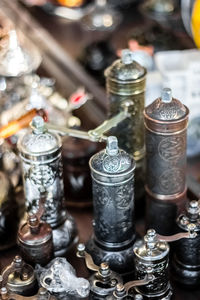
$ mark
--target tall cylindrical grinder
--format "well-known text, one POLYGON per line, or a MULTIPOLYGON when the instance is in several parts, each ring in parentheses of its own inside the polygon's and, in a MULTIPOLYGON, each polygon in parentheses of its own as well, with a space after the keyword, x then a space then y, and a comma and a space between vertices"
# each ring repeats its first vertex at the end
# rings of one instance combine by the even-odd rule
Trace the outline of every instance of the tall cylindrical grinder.
POLYGON ((44 120, 38 116, 33 119, 32 123, 33 131, 25 134, 18 142, 18 148, 22 163, 25 197, 28 211, 32 213, 37 213, 39 201, 43 193, 46 193, 46 198, 44 207, 45 209, 42 219, 52 227, 53 233, 54 254, 57 256, 63 255, 76 238, 76 230, 74 220, 66 211, 63 207, 64 193, 63 180, 62 175, 63 171, 61 159, 61 140, 59 136, 46 130, 45 127, 44 120))
POLYGON ((172 294, 171 287, 169 281, 168 269, 169 259, 169 247, 168 243, 159 241, 156 233, 154 229, 150 229, 144 238, 143 242, 134 248, 135 260, 136 276, 137 280, 143 279, 146 273, 147 268, 150 267, 153 269, 152 274, 154 276, 154 280, 149 283, 149 284, 135 288, 138 293, 142 295, 146 299, 152 299, 157 300, 170 299, 172 294))
POLYGON ((153 228, 161 234, 172 234, 174 229, 175 221, 178 214, 181 211, 185 204, 186 198, 186 177, 185 173, 186 163, 186 139, 188 119, 189 109, 178 100, 172 97, 172 91, 168 88, 163 89, 161 97, 157 99, 151 104, 145 108, 144 113, 146 132, 146 147, 147 163, 146 182, 147 204, 147 227, 153 228))
POLYGON ((120 123, 112 130, 112 134, 118 138, 119 143, 119 147, 134 157, 136 162, 135 179, 135 187, 136 207, 140 207, 138 200, 144 196, 144 181, 145 173, 144 158, 145 154, 144 139, 144 125, 142 113, 144 109, 145 95, 146 69, 141 66, 132 59, 132 52, 127 49, 123 50, 121 59, 116 60, 112 65, 105 70, 106 82, 106 87, 110 104, 110 109, 109 116, 113 116, 119 113, 122 103, 128 99, 132 101, 133 105, 131 106, 130 117, 120 123))
POLYGON ((40 221, 37 215, 29 215, 27 222, 22 225, 19 229, 17 242, 23 259, 27 262, 33 264, 39 264, 44 266, 49 263, 53 256, 53 247, 52 234, 52 230, 49 224, 40 221))
POLYGON ((93 192, 94 220, 94 237, 87 243, 87 250, 92 256, 95 262, 98 266, 102 262, 108 262, 111 269, 121 274, 124 274, 133 271, 133 257, 132 253, 134 240, 135 240, 134 221, 133 215, 134 209, 134 175, 135 163, 132 157, 130 156, 124 151, 118 148, 117 138, 111 135, 107 140, 107 147, 103 150, 93 156, 90 160, 90 166, 92 178, 93 192))
POLYGON ((175 242, 173 249, 174 254, 172 262, 172 269, 173 279, 183 285, 190 287, 199 286, 200 278, 200 254, 199 256, 200 248, 200 207, 198 201, 190 201, 186 207, 186 211, 177 218, 178 231, 187 231, 187 227, 189 223, 195 224, 195 231, 197 234, 195 238, 183 239, 175 242))

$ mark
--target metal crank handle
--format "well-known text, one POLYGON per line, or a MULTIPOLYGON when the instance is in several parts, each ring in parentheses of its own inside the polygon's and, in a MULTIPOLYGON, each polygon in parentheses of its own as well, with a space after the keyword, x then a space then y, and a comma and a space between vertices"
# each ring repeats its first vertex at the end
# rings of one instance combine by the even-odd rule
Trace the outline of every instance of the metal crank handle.
POLYGON ((155 278, 155 276, 151 273, 153 273, 153 269, 150 267, 148 267, 146 271, 147 273, 143 279, 142 280, 138 280, 127 282, 128 283, 124 284, 124 288, 125 288, 127 295, 129 291, 129 290, 134 287, 139 286, 147 285, 148 284, 154 280, 155 278))
POLYGON ((179 240, 185 238, 195 238, 197 235, 196 231, 195 233, 196 225, 191 223, 187 225, 188 232, 183 232, 179 233, 169 236, 164 236, 157 234, 157 239, 164 242, 171 242, 179 240))
POLYGON ((91 255, 85 251, 85 245, 81 243, 79 245, 78 243, 77 250, 77 254, 76 252, 77 257, 82 258, 86 259, 85 260, 86 265, 89 270, 97 272, 98 270, 99 272, 99 266, 98 266, 95 264, 91 255))

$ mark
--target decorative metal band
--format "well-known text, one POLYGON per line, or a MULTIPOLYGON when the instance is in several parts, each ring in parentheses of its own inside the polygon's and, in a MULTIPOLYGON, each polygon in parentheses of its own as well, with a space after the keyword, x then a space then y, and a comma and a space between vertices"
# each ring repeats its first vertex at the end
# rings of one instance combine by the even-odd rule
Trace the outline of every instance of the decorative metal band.
POLYGON ((167 121, 157 120, 152 118, 147 115, 145 111, 144 112, 145 123, 145 127, 152 132, 161 134, 166 135, 174 133, 179 133, 186 129, 188 124, 188 117, 189 111, 187 108, 187 113, 184 118, 182 118, 178 120, 171 120, 167 121))
POLYGON ((145 92, 146 86, 146 78, 144 75, 142 78, 132 81, 121 81, 115 80, 111 78, 107 78, 106 85, 106 89, 108 93, 113 93, 111 94, 126 96, 137 95, 141 93, 145 92))
POLYGON ((39 163, 40 164, 44 162, 46 164, 47 164, 56 160, 61 157, 61 148, 57 148, 56 151, 49 153, 36 155, 32 154, 24 153, 25 152, 20 152, 19 154, 22 160, 28 163, 35 164, 39 163))
MULTIPOLYGON (((170 284, 168 283, 167 287, 162 292, 153 294, 152 293, 150 294, 142 293, 143 296, 149 299, 153 299, 151 298, 154 297, 159 300, 159 299, 163 299, 164 300, 164 299, 169 300, 171 298, 172 294, 172 289, 170 284)), ((135 290, 139 293, 141 293, 141 288, 139 288, 135 287, 135 290)))
POLYGON ((172 136, 180 134, 186 130, 188 128, 186 127, 179 131, 169 132, 154 131, 148 127, 146 123, 144 122, 145 127, 146 129, 154 134, 164 136, 172 136))
POLYGON ((129 182, 129 181, 134 179, 134 175, 131 176, 127 179, 123 181, 110 183, 104 181, 100 181, 96 179, 93 175, 92 173, 91 175, 92 179, 97 183, 104 186, 117 186, 125 184, 125 183, 129 182))
POLYGON ((172 201, 181 199, 186 194, 187 188, 186 186, 183 192, 170 195, 164 195, 158 194, 151 192, 149 188, 145 184, 145 189, 148 194, 153 198, 158 199, 156 200, 168 201, 172 201))
POLYGON ((97 236, 94 236, 94 240, 97 245, 101 247, 100 248, 107 250, 110 249, 113 251, 119 251, 117 250, 121 251, 126 248, 132 246, 135 241, 135 235, 133 235, 132 238, 122 242, 116 243, 112 243, 100 241, 95 237, 97 236))
POLYGON ((48 242, 52 239, 52 234, 47 235, 45 238, 29 241, 26 241, 26 242, 19 237, 18 238, 19 243, 26 247, 33 246, 38 247, 38 245, 42 245, 48 242))

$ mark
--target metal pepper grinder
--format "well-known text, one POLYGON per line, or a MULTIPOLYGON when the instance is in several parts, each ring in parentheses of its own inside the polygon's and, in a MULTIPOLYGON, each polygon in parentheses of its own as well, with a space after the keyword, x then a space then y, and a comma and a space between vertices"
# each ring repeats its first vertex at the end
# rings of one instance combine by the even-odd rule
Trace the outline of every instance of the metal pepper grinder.
POLYGON ((90 284, 90 294, 89 299, 92 300, 104 299, 108 296, 112 294, 115 289, 116 285, 120 283, 121 284, 123 283, 122 278, 116 273, 112 271, 111 270, 107 262, 102 262, 99 267, 94 262, 90 254, 85 251, 85 245, 83 244, 78 244, 77 249, 77 256, 81 258, 84 258, 85 260, 86 265, 89 270, 95 272, 94 274, 90 276, 89 280, 90 284))
POLYGON ((177 218, 178 230, 183 232, 187 231, 187 227, 189 223, 194 224, 196 228, 195 231, 197 235, 195 239, 185 239, 178 241, 174 243, 173 252, 174 254, 172 262, 172 271, 173 279, 183 285, 190 287, 199 286, 200 278, 200 258, 199 254, 200 248, 200 207, 198 201, 192 200, 194 201, 189 202, 186 207, 186 211, 177 218))
POLYGON ((53 258, 53 249, 52 230, 50 225, 45 222, 41 221, 41 218, 44 212, 44 201, 45 197, 40 199, 39 208, 37 214, 28 214, 27 222, 21 225, 18 231, 18 236, 17 240, 20 250, 22 257, 25 261, 34 265, 37 264, 44 266, 53 258))
POLYGON ((24 262, 20 256, 16 256, 10 265, 9 265, 2 271, 1 278, 0 286, 2 287, 6 287, 9 292, 17 294, 24 296, 33 296, 36 292, 38 288, 37 283, 36 277, 34 271, 32 267, 24 262))
POLYGON ((34 213, 38 210, 38 204, 42 194, 46 192, 45 210, 42 219, 52 227, 53 236, 54 252, 55 256, 59 256, 64 255, 67 249, 75 242, 77 233, 74 221, 72 217, 67 212, 63 207, 64 197, 63 176, 63 171, 61 159, 61 138, 56 134, 46 130, 43 118, 36 116, 32 122, 32 131, 25 134, 18 142, 18 148, 22 163, 25 196, 27 208, 29 212, 34 213))
POLYGON ((194 238, 196 237, 195 228, 195 224, 188 224, 187 228, 187 232, 178 233, 170 236, 164 236, 158 235, 154 229, 148 230, 142 242, 136 244, 134 248, 135 259, 136 279, 142 279, 145 274, 145 270, 149 267, 153 268, 152 274, 154 277, 153 281, 146 285, 140 287, 136 287, 136 291, 144 297, 144 299, 151 299, 158 300, 171 299, 172 291, 169 280, 169 271, 168 267, 169 263, 169 246, 167 242, 171 242, 176 241, 180 239, 194 238))
POLYGON ((144 109, 145 97, 146 69, 133 60, 133 54, 129 49, 123 50, 121 59, 116 60, 112 65, 105 70, 106 83, 106 87, 110 103, 110 109, 109 116, 113 116, 119 113, 122 103, 126 101, 127 99, 133 103, 130 112, 130 116, 120 123, 111 131, 113 135, 117 137, 119 142, 119 147, 134 157, 136 162, 135 181, 135 188, 136 206, 139 205, 139 201, 137 205, 137 200, 141 199, 144 195, 144 183, 145 171, 144 158, 145 154, 144 133, 144 124, 142 114, 144 109))
POLYGON ((134 159, 123 150, 118 148, 118 142, 116 137, 112 136, 107 138, 107 145, 105 149, 97 153, 91 158, 89 163, 91 171, 93 194, 94 218, 93 227, 94 225, 94 237, 87 243, 86 248, 93 258, 95 263, 99 266, 101 262, 108 262, 112 270, 124 275, 133 271, 133 257, 132 252, 135 239, 134 220, 134 174, 135 164, 134 159))
POLYGON ((172 234, 175 225, 175 221, 178 214, 184 207, 186 199, 186 141, 188 118, 189 111, 187 107, 183 105, 180 101, 172 97, 172 91, 168 88, 164 88, 162 92, 161 97, 157 99, 151 104, 145 108, 144 113, 146 132, 146 149, 147 161, 146 182, 147 206, 147 227, 153 228, 162 234, 172 234))

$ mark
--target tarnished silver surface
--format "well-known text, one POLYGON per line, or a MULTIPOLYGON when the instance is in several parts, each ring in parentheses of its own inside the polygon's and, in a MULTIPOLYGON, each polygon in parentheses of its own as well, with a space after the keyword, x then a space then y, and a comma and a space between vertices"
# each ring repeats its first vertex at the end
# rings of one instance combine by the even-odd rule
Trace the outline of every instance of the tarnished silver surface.
POLYGON ((73 218, 69 215, 63 207, 64 191, 62 173, 63 171, 61 157, 61 140, 59 136, 45 130, 44 125, 44 120, 40 117, 35 117, 32 123, 33 131, 24 135, 18 142, 18 147, 22 163, 25 196, 27 208, 29 212, 36 213, 38 209, 38 204, 41 197, 42 193, 46 193, 45 210, 42 219, 52 226, 53 232, 54 251, 56 256, 64 254, 76 237, 76 230, 73 218))
POLYGON ((36 266, 36 270, 40 284, 44 288, 54 295, 59 299, 73 299, 84 298, 89 295, 90 287, 88 280, 81 278, 76 277, 75 269, 69 264, 65 258, 58 257, 53 260, 44 268, 38 265, 36 266))
POLYGON ((117 138, 110 136, 107 140, 107 145, 106 149, 94 155, 90 160, 90 165, 92 178, 93 188, 94 220, 93 224, 94 228, 94 238, 89 241, 86 248, 93 258, 95 263, 98 265, 102 262, 108 262, 111 269, 121 274, 132 271, 133 267, 132 246, 135 239, 134 222, 133 214, 134 212, 134 175, 135 163, 132 157, 118 147, 117 138))

